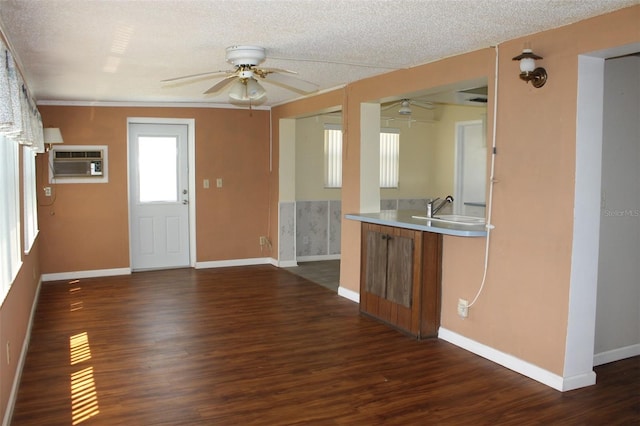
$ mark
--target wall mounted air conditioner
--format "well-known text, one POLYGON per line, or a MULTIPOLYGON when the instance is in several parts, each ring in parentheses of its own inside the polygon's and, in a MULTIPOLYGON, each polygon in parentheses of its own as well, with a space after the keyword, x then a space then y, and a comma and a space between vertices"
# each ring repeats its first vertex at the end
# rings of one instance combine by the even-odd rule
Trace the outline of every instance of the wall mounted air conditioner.
POLYGON ((49 179, 51 183, 102 183, 107 182, 107 146, 76 146, 63 145, 55 146, 49 153, 49 179))

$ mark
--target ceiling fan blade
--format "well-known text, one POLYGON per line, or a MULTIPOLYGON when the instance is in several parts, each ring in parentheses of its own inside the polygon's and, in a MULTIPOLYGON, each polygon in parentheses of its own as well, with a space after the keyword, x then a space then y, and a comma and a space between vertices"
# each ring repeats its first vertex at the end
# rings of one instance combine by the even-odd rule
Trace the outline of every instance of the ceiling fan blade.
POLYGON ((173 78, 162 80, 161 79, 161 83, 165 83, 177 81, 187 79, 210 75, 221 74, 226 74, 235 73, 235 70, 217 70, 219 71, 214 71, 208 72, 189 75, 173 78))
POLYGON ((381 105, 381 110, 387 110, 398 106, 401 104, 401 100, 397 101, 394 101, 390 103, 385 105, 381 105))
POLYGON ((285 88, 302 94, 309 94, 315 92, 319 89, 317 85, 311 82, 293 77, 277 73, 270 73, 267 77, 263 77, 265 81, 285 88))
POLYGON ((265 75, 271 73, 283 73, 294 74, 298 74, 298 72, 292 70, 276 68, 265 68, 261 67, 257 70, 266 71, 265 75))
POLYGON ((236 75, 231 75, 222 80, 203 93, 205 94, 209 94, 214 93, 219 91, 230 83, 235 79, 239 77, 236 75))
POLYGON ((411 100, 410 103, 419 107, 427 109, 433 109, 437 106, 432 102, 427 101, 411 100))

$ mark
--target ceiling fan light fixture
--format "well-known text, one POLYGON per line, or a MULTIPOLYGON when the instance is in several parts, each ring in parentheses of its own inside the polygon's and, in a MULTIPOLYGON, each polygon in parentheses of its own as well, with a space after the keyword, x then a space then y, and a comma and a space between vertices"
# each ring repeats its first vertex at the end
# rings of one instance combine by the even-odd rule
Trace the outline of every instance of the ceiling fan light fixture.
POLYGON ((231 99, 243 101, 244 100, 248 100, 247 93, 247 88, 245 84, 241 80, 237 80, 231 87, 228 94, 231 99))
POLYGON ((402 100, 400 109, 398 110, 398 114, 403 115, 411 115, 412 111, 410 106, 410 102, 409 101, 405 99, 406 100, 402 100))
POLYGON ((231 87, 229 91, 229 98, 240 101, 258 100, 262 98, 267 94, 265 90, 254 78, 244 79, 245 80, 240 79, 234 83, 231 87))
POLYGON ((261 99, 266 95, 266 91, 259 83, 255 78, 251 78, 246 81, 247 90, 246 91, 248 99, 255 100, 261 99))

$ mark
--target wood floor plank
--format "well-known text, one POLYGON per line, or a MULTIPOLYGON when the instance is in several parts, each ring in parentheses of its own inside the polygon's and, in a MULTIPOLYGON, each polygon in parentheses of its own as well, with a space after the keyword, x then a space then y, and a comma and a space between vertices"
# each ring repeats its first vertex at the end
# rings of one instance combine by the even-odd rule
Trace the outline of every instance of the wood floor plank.
POLYGON ((640 357, 597 367, 597 385, 565 393, 559 392, 438 339, 417 341, 359 313, 358 305, 289 272, 269 265, 201 270, 150 271, 125 276, 86 279, 75 282, 45 283, 42 288, 11 425, 138 425, 504 425, 551 424, 573 425, 640 424, 640 357), (84 372, 82 383, 71 383, 78 372, 84 372))

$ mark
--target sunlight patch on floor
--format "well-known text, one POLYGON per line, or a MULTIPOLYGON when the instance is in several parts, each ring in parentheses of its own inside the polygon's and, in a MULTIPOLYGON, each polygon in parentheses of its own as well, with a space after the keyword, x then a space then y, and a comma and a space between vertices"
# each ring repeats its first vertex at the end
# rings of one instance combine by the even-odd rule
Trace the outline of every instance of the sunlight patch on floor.
POLYGON ((91 359, 91 353, 87 334, 88 333, 84 332, 70 337, 70 361, 71 365, 75 365, 81 362, 91 359))
MULTIPOLYGON (((98 400, 93 371, 93 367, 89 366, 71 374, 71 395, 72 417, 72 425, 76 425, 98 414, 99 414, 98 400)), ((84 332, 70 337, 70 360, 72 366, 91 359, 91 354, 87 332, 84 332)))

